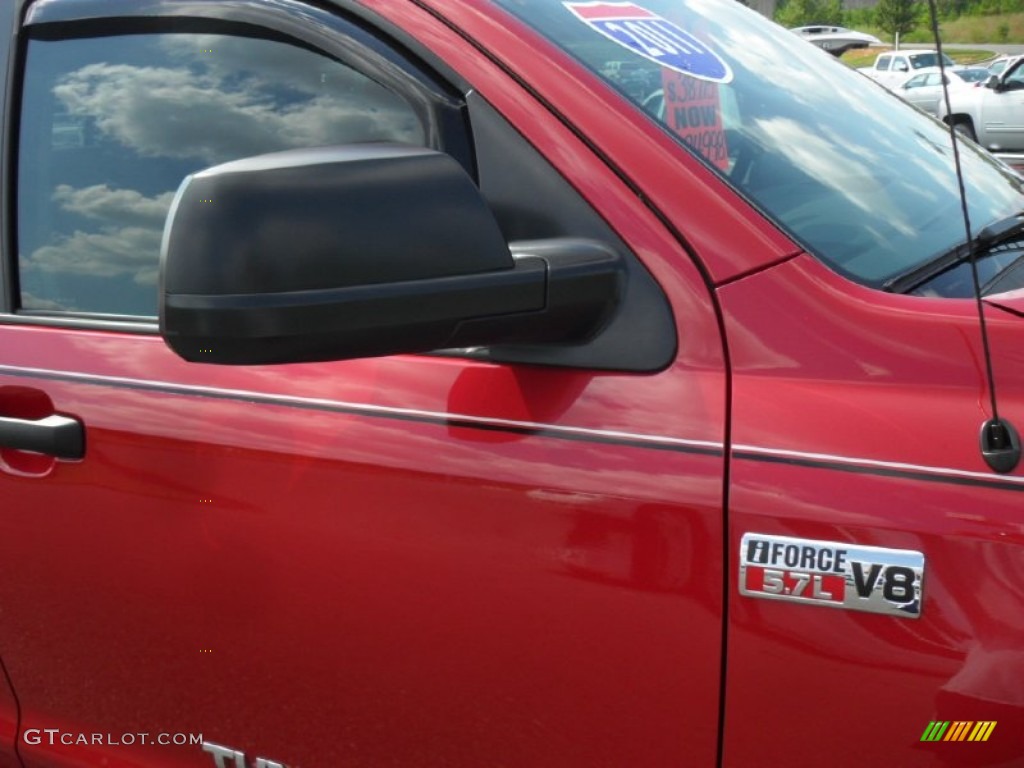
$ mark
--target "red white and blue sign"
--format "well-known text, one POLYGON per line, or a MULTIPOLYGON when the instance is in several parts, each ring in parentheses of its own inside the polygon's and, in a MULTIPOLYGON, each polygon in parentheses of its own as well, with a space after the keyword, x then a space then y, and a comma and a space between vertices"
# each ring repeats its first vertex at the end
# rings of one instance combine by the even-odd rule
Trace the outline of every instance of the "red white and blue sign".
POLYGON ((564 6, 579 19, 604 36, 621 46, 665 68, 702 80, 723 83, 732 80, 732 72, 726 63, 705 44, 673 23, 638 5, 626 2, 564 2, 564 6))

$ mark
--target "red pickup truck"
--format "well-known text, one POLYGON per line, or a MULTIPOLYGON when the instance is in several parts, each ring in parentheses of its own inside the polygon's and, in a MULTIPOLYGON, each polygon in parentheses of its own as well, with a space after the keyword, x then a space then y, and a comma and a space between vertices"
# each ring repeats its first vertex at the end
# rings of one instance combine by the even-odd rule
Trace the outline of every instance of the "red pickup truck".
POLYGON ((966 203, 960 202, 951 137, 941 126, 737 2, 712 0, 19 0, 0 4, 3 124, 0 242, 0 765, 273 767, 496 766, 1024 766, 1024 480, 1017 427, 1024 423, 1024 193, 1021 179, 973 145, 958 147, 966 203), (621 60, 645 69, 646 94, 601 74, 621 60))

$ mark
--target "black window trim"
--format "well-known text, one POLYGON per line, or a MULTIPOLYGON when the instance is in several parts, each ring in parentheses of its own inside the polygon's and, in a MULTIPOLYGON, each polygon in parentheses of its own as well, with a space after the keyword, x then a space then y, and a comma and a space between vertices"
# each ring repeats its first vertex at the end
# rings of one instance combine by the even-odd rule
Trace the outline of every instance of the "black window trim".
MULTIPOLYGON (((12 252, 8 245, 7 232, 13 206, 5 181, 8 171, 7 111, 4 109, 4 116, 0 121, 0 184, 0 317, 10 313, 14 307, 15 294, 13 262, 7 258, 12 252)), ((0 80, 0 110, 5 107, 9 96, 13 89, 14 71, 14 57, 17 49, 16 40, 16 32, 18 28, 14 4, 0 5, 0 60, 6 67, 6 77, 0 80)))

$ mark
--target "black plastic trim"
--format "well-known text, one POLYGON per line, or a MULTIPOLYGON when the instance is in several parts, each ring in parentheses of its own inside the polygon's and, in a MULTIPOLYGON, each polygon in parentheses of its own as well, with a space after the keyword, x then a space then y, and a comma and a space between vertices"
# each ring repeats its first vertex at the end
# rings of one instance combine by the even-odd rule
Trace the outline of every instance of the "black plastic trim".
MULTIPOLYGON (((30 12, 32 23, 46 23, 122 17, 155 17, 177 15, 224 15, 224 9, 239 5, 268 7, 281 4, 275 0, 256 2, 252 0, 73 0, 48 0, 44 3, 36 0, 30 12)), ((308 0, 307 7, 317 11, 323 6, 331 7, 331 12, 344 15, 365 28, 372 28, 391 40, 398 42, 399 46, 388 46, 394 49, 400 47, 412 57, 422 62, 439 75, 440 80, 455 85, 455 93, 466 93, 470 88, 469 84, 439 57, 402 29, 355 0, 308 0)), ((22 6, 30 0, 19 0, 22 6)))
POLYGON ((168 215, 169 226, 164 234, 161 290, 170 293, 225 293, 278 294, 292 291, 377 284, 470 274, 512 268, 512 257, 493 216, 472 180, 458 163, 445 153, 407 145, 378 142, 289 150, 231 161, 188 176, 179 188, 168 215))
POLYGON ((165 339, 179 355, 190 361, 248 365, 344 359, 419 351, 428 351, 458 343, 463 335, 457 317, 538 312, 544 308, 546 266, 541 260, 517 260, 516 268, 481 274, 323 290, 296 291, 269 296, 235 295, 208 296, 168 295, 164 298, 165 339), (252 336, 252 329, 267 328, 267 336, 252 336))
POLYGON ((980 430, 979 442, 982 456, 990 468, 999 473, 1005 474, 1014 470, 1020 461, 1022 452, 1019 434, 1012 424, 1004 419, 990 419, 983 423, 980 430))
POLYGON ((38 420, 31 420, 0 417, 0 447, 34 452, 64 460, 82 460, 85 455, 85 429, 80 421, 61 415, 54 415, 38 420))
POLYGON ((10 211, 13 207, 7 180, 12 170, 8 160, 11 144, 9 140, 9 128, 14 89, 14 77, 17 48, 15 18, 15 3, 7 2, 0 5, 0 60, 7 68, 4 76, 0 81, 0 107, 4 110, 2 123, 0 127, 0 200, 0 314, 11 312, 15 306, 16 286, 15 250, 10 245, 12 228, 10 211))
POLYGON ((502 345, 473 351, 471 355, 492 361, 632 372, 657 372, 669 366, 676 357, 678 343, 675 318, 663 290, 627 245, 581 196, 518 131, 476 92, 466 96, 476 142, 481 190, 508 242, 583 238, 603 243, 623 256, 624 266, 622 297, 613 314, 606 321, 602 331, 582 345, 502 345))
POLYGON ((432 150, 384 142, 279 152, 226 163, 187 177, 172 203, 164 238, 159 292, 161 330, 167 343, 184 359, 225 364, 258 364, 343 359, 510 341, 548 342, 590 338, 620 295, 621 260, 615 252, 588 241, 548 242, 539 254, 514 259, 492 213, 474 183, 451 156, 432 150))
POLYGON ((161 333, 170 347, 185 360, 238 365, 334 360, 494 344, 569 345, 592 340, 618 309, 627 275, 621 255, 601 242, 577 238, 559 238, 518 243, 514 258, 491 210, 467 174, 449 155, 426 149, 383 142, 279 152, 226 163, 187 177, 172 203, 164 238, 159 292, 161 333))

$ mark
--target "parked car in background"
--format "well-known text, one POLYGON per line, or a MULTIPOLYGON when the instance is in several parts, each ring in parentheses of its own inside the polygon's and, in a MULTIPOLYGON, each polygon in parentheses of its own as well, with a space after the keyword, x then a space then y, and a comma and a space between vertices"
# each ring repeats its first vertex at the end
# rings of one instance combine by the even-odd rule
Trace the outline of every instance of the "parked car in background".
MULTIPOLYGON (((897 95, 931 115, 937 115, 938 105, 943 96, 942 73, 936 68, 932 70, 917 73, 895 89, 897 95)), ((951 91, 956 89, 977 87, 991 76, 986 68, 971 67, 958 70, 945 72, 945 81, 951 91)))
MULTIPOLYGON (((913 73, 922 70, 928 70, 939 67, 939 55, 937 51, 929 50, 927 51, 894 51, 883 53, 878 55, 873 66, 857 70, 890 89, 895 89, 913 73)), ((942 59, 945 67, 952 69, 957 68, 955 63, 947 54, 942 54, 942 59)))
POLYGON ((875 45, 882 45, 882 41, 872 35, 842 27, 832 26, 812 25, 792 28, 791 31, 816 46, 828 51, 837 57, 849 50, 869 47, 875 45))
POLYGON ((987 68, 990 74, 1002 74, 1009 66, 1022 57, 1018 55, 1011 56, 1007 55, 1005 56, 1001 56, 995 59, 989 64, 987 68))
POLYGON ((950 106, 947 112, 945 101, 940 100, 936 114, 946 122, 953 125, 962 133, 991 151, 998 153, 1024 153, 1024 57, 1016 57, 1002 74, 990 76, 980 87, 952 89, 950 93, 950 106))

